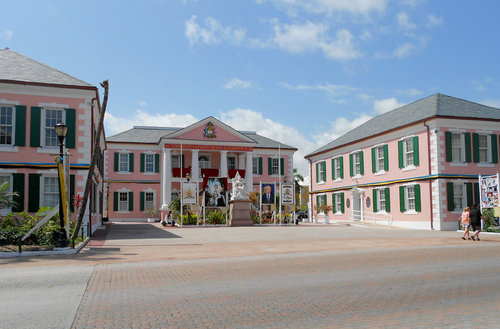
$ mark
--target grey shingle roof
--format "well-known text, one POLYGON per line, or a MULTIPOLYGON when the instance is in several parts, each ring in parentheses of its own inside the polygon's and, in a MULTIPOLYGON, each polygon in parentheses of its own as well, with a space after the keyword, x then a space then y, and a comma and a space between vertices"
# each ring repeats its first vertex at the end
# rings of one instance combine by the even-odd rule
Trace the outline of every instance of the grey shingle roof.
POLYGON ((491 119, 500 120, 500 109, 495 108, 437 93, 425 98, 380 115, 375 117, 358 127, 350 131, 329 143, 305 156, 306 158, 347 144, 361 140, 365 138, 392 130, 396 128, 437 116, 444 117, 491 119))
POLYGON ((16 81, 23 82, 74 86, 83 87, 94 87, 92 85, 53 68, 7 48, 3 49, 0 49, 0 80, 16 81))
MULTIPOLYGON (((107 143, 114 142, 157 144, 161 138, 166 136, 181 129, 182 128, 154 127, 136 127, 138 126, 113 136, 106 138, 107 143)), ((254 147, 263 148, 278 148, 278 142, 252 132, 241 131, 239 132, 254 140, 258 144, 254 147)), ((280 146, 283 149, 298 150, 291 146, 281 143, 280 146)))

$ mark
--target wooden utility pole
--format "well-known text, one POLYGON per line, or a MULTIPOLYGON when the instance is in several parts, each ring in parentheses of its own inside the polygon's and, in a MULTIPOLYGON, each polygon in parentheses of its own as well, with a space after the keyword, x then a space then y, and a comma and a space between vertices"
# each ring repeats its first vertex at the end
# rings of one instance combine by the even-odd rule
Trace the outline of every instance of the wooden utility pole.
POLYGON ((81 227, 87 203, 91 188, 93 171, 97 163, 99 157, 100 145, 100 138, 102 134, 104 122, 104 118, 108 100, 109 86, 108 80, 106 80, 100 84, 104 89, 104 97, 103 102, 101 108, 99 121, 97 130, 94 142, 93 154, 92 155, 90 168, 89 169, 82 202, 82 206, 80 207, 75 228, 71 237, 72 241, 76 238, 81 227))

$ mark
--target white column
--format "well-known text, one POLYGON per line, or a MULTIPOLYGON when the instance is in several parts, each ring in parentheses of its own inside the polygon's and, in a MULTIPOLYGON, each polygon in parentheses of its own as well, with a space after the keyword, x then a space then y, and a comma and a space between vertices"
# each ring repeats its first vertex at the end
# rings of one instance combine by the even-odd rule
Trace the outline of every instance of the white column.
POLYGON ((199 178, 199 159, 198 161, 199 155, 198 157, 199 150, 196 149, 191 151, 192 155, 191 168, 191 176, 193 180, 197 181, 199 178))
POLYGON ((227 151, 221 151, 221 159, 219 176, 221 177, 225 177, 228 175, 227 162, 227 151))
POLYGON ((161 180, 162 194, 162 204, 160 210, 167 210, 169 205, 171 201, 171 173, 172 169, 171 164, 171 158, 170 149, 164 148, 163 153, 163 164, 161 180))
POLYGON ((249 193, 253 191, 253 153, 251 152, 247 152, 246 155, 246 165, 245 178, 247 190, 248 194, 249 193))
POLYGON ((244 165, 245 153, 239 153, 238 156, 238 169, 244 169, 245 167, 244 165))

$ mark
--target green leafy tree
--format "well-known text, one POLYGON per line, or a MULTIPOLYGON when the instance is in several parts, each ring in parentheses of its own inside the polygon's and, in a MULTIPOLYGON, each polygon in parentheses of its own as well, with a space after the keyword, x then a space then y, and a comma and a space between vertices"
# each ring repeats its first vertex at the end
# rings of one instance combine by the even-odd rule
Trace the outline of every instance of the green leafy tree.
POLYGON ((8 208, 16 205, 13 199, 18 196, 18 193, 9 191, 9 186, 10 186, 8 182, 4 182, 4 183, 0 185, 0 209, 8 208))

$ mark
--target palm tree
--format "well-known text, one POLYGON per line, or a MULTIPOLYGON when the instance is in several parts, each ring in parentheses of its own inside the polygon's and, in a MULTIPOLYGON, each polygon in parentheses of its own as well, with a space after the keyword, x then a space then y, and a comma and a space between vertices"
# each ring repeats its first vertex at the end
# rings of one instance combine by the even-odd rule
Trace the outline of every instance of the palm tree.
POLYGON ((14 206, 16 204, 13 199, 13 198, 18 196, 17 192, 10 192, 9 189, 9 182, 5 182, 0 185, 0 209, 7 208, 14 206))
POLYGON ((298 172, 297 168, 295 168, 293 169, 294 179, 295 188, 296 200, 296 205, 298 204, 300 207, 300 185, 299 183, 304 181, 304 180, 303 176, 299 173, 298 172))

